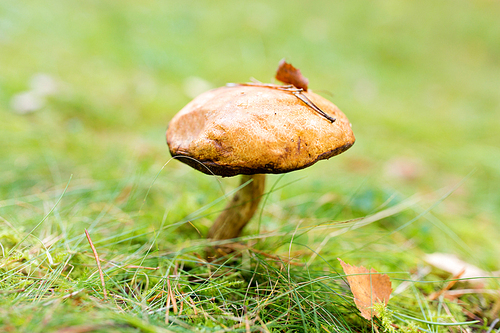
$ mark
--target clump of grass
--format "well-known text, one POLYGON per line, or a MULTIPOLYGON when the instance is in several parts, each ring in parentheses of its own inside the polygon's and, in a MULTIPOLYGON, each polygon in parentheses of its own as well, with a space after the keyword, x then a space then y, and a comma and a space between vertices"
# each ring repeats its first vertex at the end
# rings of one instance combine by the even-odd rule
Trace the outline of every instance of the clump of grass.
MULTIPOLYGON (((70 185, 66 193, 61 192, 40 222, 28 232, 16 228, 6 221, 2 239, 3 255, 0 261, 1 306, 0 319, 2 327, 33 332, 61 329, 71 326, 81 327, 82 331, 188 331, 193 330, 215 332, 225 331, 302 332, 370 332, 373 326, 386 331, 396 327, 411 332, 418 323, 406 317, 419 318, 437 305, 429 302, 422 308, 424 297, 413 280, 411 292, 396 296, 378 318, 368 321, 362 318, 354 303, 347 284, 336 262, 336 256, 358 257, 367 253, 369 247, 390 249, 391 238, 382 234, 356 239, 359 232, 390 216, 394 218, 415 204, 414 199, 391 205, 368 217, 342 222, 314 223, 313 219, 303 224, 245 236, 240 243, 231 245, 235 251, 212 262, 204 260, 203 249, 214 244, 199 238, 179 239, 179 227, 195 223, 203 228, 201 221, 210 210, 217 212, 217 205, 209 204, 198 212, 177 222, 168 219, 168 212, 155 218, 145 211, 153 206, 143 206, 143 211, 125 211, 112 204, 123 190, 108 191, 107 201, 102 203, 100 190, 71 195, 73 190, 70 185), (93 252, 83 232, 87 227, 103 269, 98 269, 93 252), (352 245, 325 249, 325 242, 351 240, 352 245), (36 307, 43 309, 36 318, 29 315, 36 307), (62 321, 60 315, 67 312, 67 318, 62 321), (349 254, 348 248, 361 252, 349 254), (82 221, 79 216, 93 216, 82 221), (104 289, 99 273, 103 273, 104 289)), ((380 258, 400 256, 395 251, 379 256, 379 265, 394 267, 380 258)), ((441 331, 440 323, 425 320, 428 330, 441 331)), ((387 271, 394 281, 405 272, 387 271)), ((455 308, 449 319, 460 315, 460 308, 455 308)), ((12 209, 11 214, 23 209, 22 205, 12 209)))

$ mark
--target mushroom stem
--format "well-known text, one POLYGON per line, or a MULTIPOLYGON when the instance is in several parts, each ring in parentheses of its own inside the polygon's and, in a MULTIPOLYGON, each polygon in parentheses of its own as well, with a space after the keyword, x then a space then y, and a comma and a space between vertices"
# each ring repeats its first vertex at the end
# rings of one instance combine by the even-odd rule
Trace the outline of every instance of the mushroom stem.
POLYGON ((256 174, 254 175, 242 175, 241 180, 241 185, 251 180, 253 181, 241 189, 235 194, 230 202, 226 205, 226 209, 220 214, 208 232, 208 239, 221 240, 237 238, 242 230, 255 213, 265 188, 265 174, 256 174))

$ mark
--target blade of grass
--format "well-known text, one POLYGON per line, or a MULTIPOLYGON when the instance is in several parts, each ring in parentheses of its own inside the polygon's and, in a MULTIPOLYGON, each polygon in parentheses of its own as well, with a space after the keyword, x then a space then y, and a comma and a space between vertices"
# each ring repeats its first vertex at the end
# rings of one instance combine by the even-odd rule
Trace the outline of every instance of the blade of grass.
POLYGON ((59 198, 52 208, 36 226, 20 241, 14 246, 12 248, 8 253, 8 257, 29 237, 48 217, 54 210, 60 202, 66 192, 67 188, 68 188, 70 183, 73 176, 74 175, 71 175, 65 188, 61 194, 59 198))
POLYGON ((405 321, 404 319, 409 319, 418 322, 431 325, 442 326, 459 326, 470 325, 475 324, 480 322, 479 320, 462 322, 450 323, 435 322, 422 319, 402 314, 403 313, 399 313, 397 314, 393 314, 394 316, 400 320, 405 321))

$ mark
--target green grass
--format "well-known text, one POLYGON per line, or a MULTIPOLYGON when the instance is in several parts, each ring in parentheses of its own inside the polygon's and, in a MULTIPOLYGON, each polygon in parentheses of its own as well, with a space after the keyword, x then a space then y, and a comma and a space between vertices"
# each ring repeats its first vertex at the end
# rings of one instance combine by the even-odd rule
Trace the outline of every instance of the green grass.
MULTIPOLYGON (((498 271, 500 204, 500 149, 497 142, 500 123, 500 44, 499 3, 494 1, 355 1, 341 2, 213 1, 209 2, 63 1, 9 1, 0 4, 0 332, 183 332, 258 331, 267 332, 372 332, 372 324, 359 316, 337 259, 389 274, 394 288, 409 280, 406 290, 392 296, 384 318, 374 320, 377 328, 416 326, 430 332, 459 331, 458 326, 450 327, 435 324, 480 321, 466 326, 486 332, 497 315, 498 295, 470 294, 453 301, 441 299, 430 302, 426 296, 446 285, 450 276, 434 270, 421 277, 424 253, 443 252, 457 254, 460 258, 487 271, 498 271), (327 96, 345 112, 352 123, 357 142, 348 152, 300 172, 269 176, 265 203, 241 238, 248 247, 209 265, 202 258, 208 242, 202 238, 238 180, 207 177, 170 158, 164 136, 169 119, 191 99, 193 77, 201 78, 211 87, 254 79, 270 83, 279 60, 286 56, 310 81, 310 88, 327 96), (37 112, 17 114, 11 104, 16 95, 29 90, 33 76, 44 72, 56 81, 57 90, 37 112), (87 229, 101 258, 108 297, 105 301, 96 264, 83 230, 87 229), (182 313, 169 309, 169 323, 165 324, 168 279, 182 313), (403 165, 410 165, 410 172, 398 177, 403 165), (159 268, 155 270, 130 268, 136 266, 159 268)), ((498 289, 498 280, 492 279, 487 287, 498 289)), ((468 288, 464 281, 456 288, 468 288)))

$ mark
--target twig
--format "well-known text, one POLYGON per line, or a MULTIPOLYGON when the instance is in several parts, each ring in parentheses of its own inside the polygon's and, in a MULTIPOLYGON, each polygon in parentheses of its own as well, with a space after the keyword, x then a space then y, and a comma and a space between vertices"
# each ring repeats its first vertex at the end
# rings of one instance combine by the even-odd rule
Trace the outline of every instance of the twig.
POLYGON ((168 278, 167 276, 167 283, 169 296, 171 297, 173 308, 174 314, 177 315, 178 311, 178 309, 175 296, 174 297, 174 293, 171 287, 170 280, 169 276, 168 278))
POLYGON ((465 268, 463 268, 460 272, 452 277, 451 281, 448 282, 446 286, 445 286, 440 290, 436 292, 435 292, 428 296, 428 300, 434 300, 438 298, 444 293, 453 287, 461 276, 465 273, 465 268))
POLYGON ((336 118, 331 116, 327 114, 302 93, 305 90, 301 88, 297 88, 292 85, 279 85, 260 83, 230 83, 226 86, 253 86, 262 87, 280 90, 292 93, 295 96, 308 106, 332 123, 336 121, 336 118))
POLYGON ((172 302, 174 314, 177 315, 178 311, 178 310, 175 297, 173 291, 171 287, 170 280, 169 276, 167 276, 167 301, 166 306, 165 323, 168 324, 169 320, 170 303, 172 302))
POLYGON ((248 317, 247 313, 246 315, 245 313, 244 319, 246 332, 249 333, 251 332, 250 327, 250 323, 248 317))
MULTIPOLYGON (((180 303, 179 314, 178 312, 179 316, 182 314, 184 305, 184 297, 182 297, 180 303)), ((181 296, 185 295, 182 292, 181 291, 181 296)))
POLYGON ((147 299, 147 302, 151 302, 161 297, 162 297, 165 292, 166 291, 161 290, 159 293, 147 299))
POLYGON ((97 264, 101 282, 103 290, 103 299, 106 300, 107 298, 107 292, 105 286, 104 276, 101 267, 99 257, 95 248, 93 244, 89 234, 87 230, 85 228, 85 233, 92 250, 94 254, 95 259, 97 264))
POLYGON ((297 92, 292 92, 292 94, 296 96, 298 98, 308 106, 317 112, 328 120, 332 123, 335 122, 336 118, 332 117, 327 114, 322 110, 307 97, 306 95, 302 94, 302 90, 297 92))
POLYGON ((165 324, 168 324, 169 322, 169 312, 171 299, 170 296, 170 288, 167 293, 166 309, 165 318, 165 324))
POLYGON ((195 316, 199 315, 198 314, 198 312, 194 302, 192 298, 190 297, 188 297, 190 303, 193 310, 195 316))

